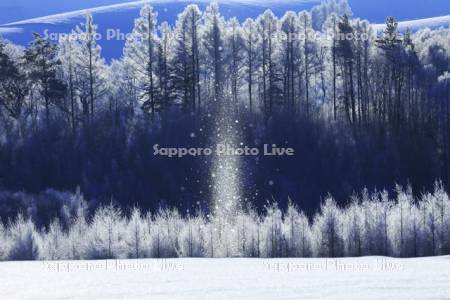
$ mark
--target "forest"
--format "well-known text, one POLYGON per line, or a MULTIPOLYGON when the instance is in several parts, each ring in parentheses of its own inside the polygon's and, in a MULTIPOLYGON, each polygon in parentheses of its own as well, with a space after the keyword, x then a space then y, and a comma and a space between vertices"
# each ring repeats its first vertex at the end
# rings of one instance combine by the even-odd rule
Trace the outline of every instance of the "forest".
MULTIPOLYGON (((307 222, 308 234, 322 226, 331 226, 327 213, 340 225, 334 229, 326 248, 331 256, 371 253, 403 256, 441 253, 450 245, 443 241, 436 224, 449 229, 446 213, 439 219, 436 205, 429 203, 438 181, 440 198, 450 186, 450 108, 450 28, 400 32, 395 17, 387 17, 384 31, 376 32, 368 21, 354 18, 347 2, 332 0, 316 6, 311 11, 289 12, 279 18, 269 10, 255 19, 224 19, 217 3, 211 3, 203 13, 196 5, 188 5, 173 24, 157 22, 157 12, 149 5, 143 6, 126 41, 121 58, 106 62, 97 40, 97 27, 91 14, 69 34, 53 42, 37 32, 28 47, 17 46, 4 39, 0 39, 0 220, 0 234, 18 234, 21 242, 63 238, 69 244, 72 219, 61 225, 68 204, 75 198, 83 198, 88 211, 84 223, 77 226, 107 226, 109 218, 135 228, 174 217, 188 236, 196 225, 207 231, 206 215, 212 213, 211 202, 215 192, 212 175, 213 159, 203 157, 171 159, 152 155, 155 144, 173 147, 207 147, 214 143, 218 128, 231 120, 235 142, 253 147, 272 144, 294 148, 296 155, 288 157, 243 157, 240 162, 240 211, 249 223, 264 230, 274 217, 281 223, 262 234, 266 242, 279 230, 290 228, 289 213, 301 213, 300 222, 307 222), (384 242, 375 246, 363 242, 360 228, 367 218, 373 218, 374 233, 384 242), (351 200, 384 190, 383 199, 394 199, 391 205, 381 201, 351 200), (371 205, 378 205, 393 214, 367 216, 371 205), (405 211, 396 184, 409 187, 405 211), (424 232, 432 232, 433 241, 418 241, 424 232), (415 253, 405 252, 408 243, 416 243, 415 253), (276 202, 279 207, 267 211, 276 202)), ((133 247, 119 255, 105 245, 89 248, 96 253, 70 254, 40 253, 46 257, 72 258, 77 257, 172 256, 182 251, 183 255, 239 255, 268 256, 292 255, 294 239, 286 233, 268 246, 238 245, 219 254, 206 241, 186 243, 171 237, 170 255, 133 247)), ((298 255, 320 255, 319 247, 308 240, 307 250, 298 255)), ((104 229, 112 235, 113 225, 104 229)), ((249 229, 254 244, 255 230, 249 229)), ((208 234, 194 238, 207 239, 208 234)), ((241 234, 238 227, 232 234, 241 234)), ((16 257, 31 257, 19 253, 16 257)))

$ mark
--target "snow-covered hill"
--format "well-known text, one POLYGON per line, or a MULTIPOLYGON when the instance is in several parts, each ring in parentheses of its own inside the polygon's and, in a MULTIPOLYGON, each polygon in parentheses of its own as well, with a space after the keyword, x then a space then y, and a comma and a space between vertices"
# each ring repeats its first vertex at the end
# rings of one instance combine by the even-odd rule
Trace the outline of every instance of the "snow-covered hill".
POLYGON ((16 33, 20 33, 24 30, 22 28, 12 27, 0 27, 0 34, 6 35, 7 34, 16 33))
MULTIPOLYGON (((400 21, 399 24, 399 28, 402 32, 408 29, 408 28, 413 31, 428 27, 429 28, 433 28, 446 27, 450 26, 450 14, 445 16, 435 17, 431 18, 417 19, 418 20, 400 21)), ((376 24, 372 27, 377 31, 383 30, 385 28, 385 24, 376 24)))
POLYGON ((149 299, 153 300, 164 299, 258 299, 389 299, 404 300, 448 299, 450 292, 450 257, 423 258, 417 259, 394 259, 379 257, 368 257, 364 258, 326 259, 189 259, 109 261, 37 262, 12 262, 0 263, 0 298, 9 300, 54 299, 96 299, 149 299))

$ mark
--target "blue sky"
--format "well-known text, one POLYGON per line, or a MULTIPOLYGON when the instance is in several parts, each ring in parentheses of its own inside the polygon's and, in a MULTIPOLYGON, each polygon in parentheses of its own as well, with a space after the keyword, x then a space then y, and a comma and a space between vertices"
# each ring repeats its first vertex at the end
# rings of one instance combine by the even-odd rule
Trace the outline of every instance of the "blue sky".
MULTIPOLYGON (((353 0, 349 0, 350 4, 356 16, 368 19, 374 22, 380 22, 387 15, 394 15, 400 19, 420 18, 431 17, 439 15, 446 15, 450 14, 450 6, 449 0, 353 0)), ((27 0, 2 0, 0 4, 0 22, 1 24, 32 18, 74 10, 82 9, 99 6, 127 2, 123 0, 27 0)), ((300 7, 311 7, 311 3, 300 4, 295 5, 300 7)), ((269 8, 274 1, 266 1, 269 8)), ((299 0, 297 3, 303 1, 299 0)))

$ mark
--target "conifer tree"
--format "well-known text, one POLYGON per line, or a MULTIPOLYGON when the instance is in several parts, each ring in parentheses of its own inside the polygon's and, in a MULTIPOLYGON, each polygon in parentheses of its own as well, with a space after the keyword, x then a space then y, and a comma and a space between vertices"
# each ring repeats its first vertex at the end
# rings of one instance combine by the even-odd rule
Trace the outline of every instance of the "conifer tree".
POLYGON ((75 45, 77 49, 73 52, 75 56, 74 59, 75 67, 77 71, 76 76, 78 95, 81 103, 83 114, 86 120, 93 120, 97 103, 102 97, 106 95, 108 86, 107 77, 108 70, 104 60, 101 56, 101 48, 97 43, 98 36, 97 33, 97 27, 93 22, 93 18, 91 14, 87 13, 85 22, 81 26, 77 26, 73 34, 76 36, 75 45))
POLYGON ((137 87, 140 92, 140 99, 142 103, 142 109, 145 111, 149 111, 153 116, 157 108, 155 92, 156 91, 155 84, 155 69, 157 62, 157 57, 156 52, 158 48, 158 43, 156 33, 157 14, 150 5, 146 4, 140 11, 140 17, 136 19, 133 31, 130 38, 127 41, 124 50, 124 62, 129 65, 133 71, 136 81, 137 87))
POLYGON ((44 101, 46 123, 48 128, 50 125, 50 104, 61 101, 65 97, 66 87, 64 83, 57 77, 57 72, 60 65, 61 64, 57 57, 58 51, 57 46, 42 38, 39 34, 35 33, 34 38, 30 45, 25 52, 25 56, 30 78, 35 84, 36 89, 38 89, 44 101))

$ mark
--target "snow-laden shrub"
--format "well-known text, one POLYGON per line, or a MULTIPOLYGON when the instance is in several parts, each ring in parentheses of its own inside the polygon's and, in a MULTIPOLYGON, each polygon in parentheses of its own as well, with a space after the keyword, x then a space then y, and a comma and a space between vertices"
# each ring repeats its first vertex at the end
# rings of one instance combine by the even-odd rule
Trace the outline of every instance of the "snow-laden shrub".
POLYGON ((335 257, 342 256, 344 247, 343 230, 342 211, 338 208, 336 203, 333 199, 328 197, 321 206, 321 212, 314 218, 314 233, 316 252, 317 256, 328 257, 335 257))
POLYGON ((287 245, 285 256, 292 257, 310 257, 312 254, 312 241, 311 230, 310 226, 309 221, 306 215, 302 212, 295 206, 290 203, 287 210, 286 214, 284 215, 283 232, 283 236, 285 237, 287 245))
POLYGON ((140 258, 151 257, 149 249, 150 249, 150 236, 148 231, 148 227, 147 220, 142 217, 142 214, 139 208, 134 208, 128 221, 127 219, 125 240, 126 244, 126 256, 130 258, 140 258))
POLYGON ((439 255, 446 255, 450 254, 450 199, 442 183, 438 181, 435 185, 434 195, 436 206, 438 209, 438 215, 439 233, 438 231, 439 239, 439 255))
POLYGON ((25 219, 20 213, 15 221, 9 226, 8 239, 9 237, 11 243, 8 255, 9 260, 36 260, 40 258, 40 251, 39 247, 40 241, 40 237, 33 223, 30 219, 25 219))
POLYGON ((44 260, 58 260, 67 258, 69 255, 68 250, 69 252, 69 240, 66 233, 63 230, 59 220, 57 219, 51 223, 47 232, 42 235, 40 250, 41 248, 40 258, 44 260))
POLYGON ((0 261, 7 259, 9 248, 10 243, 9 239, 6 234, 6 230, 5 227, 1 221, 0 223, 0 261))
POLYGON ((387 256, 392 252, 392 248, 390 236, 392 213, 392 209, 395 203, 394 203, 388 199, 388 193, 384 191, 380 193, 375 192, 370 196, 364 193, 361 205, 364 223, 363 224, 363 232, 362 255, 382 255, 387 256))
POLYGON ((259 218, 258 218, 257 214, 251 211, 245 212, 241 212, 237 214, 236 219, 237 244, 236 246, 238 255, 241 257, 254 257, 259 256, 258 243, 259 218))
POLYGON ((70 228, 71 224, 78 218, 81 217, 86 218, 88 210, 88 205, 81 193, 79 186, 74 194, 68 194, 68 199, 64 203, 60 210, 60 220, 61 224, 64 229, 70 228))
POLYGON ((86 257, 87 247, 88 243, 88 239, 86 239, 86 235, 89 231, 89 226, 86 221, 85 212, 83 209, 79 209, 76 214, 72 219, 70 223, 70 227, 67 234, 67 251, 68 259, 78 260, 86 257))
POLYGON ((261 230, 263 238, 262 240, 261 255, 264 257, 281 257, 283 252, 286 246, 284 237, 282 231, 282 227, 283 221, 282 216, 282 212, 276 204, 271 205, 266 207, 266 215, 263 217, 261 225, 261 230))
POLYGON ((209 257, 234 257, 239 256, 239 243, 238 238, 239 234, 238 223, 238 218, 234 215, 227 215, 223 212, 219 212, 213 216, 210 215, 208 219, 208 224, 206 234, 206 242, 207 246, 206 249, 209 257))
POLYGON ((202 215, 196 217, 188 216, 183 225, 180 233, 179 244, 178 256, 183 257, 202 257, 205 255, 205 251, 204 247, 205 243, 204 229, 206 225, 205 226, 205 221, 202 215))
POLYGON ((421 255, 446 255, 450 254, 450 201, 448 195, 445 191, 440 183, 436 183, 434 194, 428 193, 423 195, 419 205, 419 213, 420 222, 422 225, 420 229, 421 243, 421 255))
POLYGON ((390 224, 392 224, 389 229, 389 233, 392 246, 392 254, 395 256, 412 256, 419 251, 417 251, 417 231, 418 227, 416 206, 414 204, 414 200, 411 189, 405 191, 401 187, 397 186, 397 195, 396 204, 391 211, 390 216, 390 224))
POLYGON ((178 251, 180 243, 179 236, 183 223, 182 218, 177 210, 164 210, 160 209, 156 215, 152 216, 147 214, 148 229, 150 237, 150 243, 151 247, 150 252, 152 257, 161 258, 165 258, 178 257, 178 251))
POLYGON ((344 252, 346 256, 361 256, 363 252, 364 234, 364 211, 358 200, 354 198, 348 209, 343 212, 343 233, 342 231, 345 247, 344 252))
POLYGON ((125 224, 120 210, 111 204, 107 206, 99 208, 89 225, 89 229, 86 236, 87 240, 85 255, 87 259, 109 259, 126 257, 125 224))

